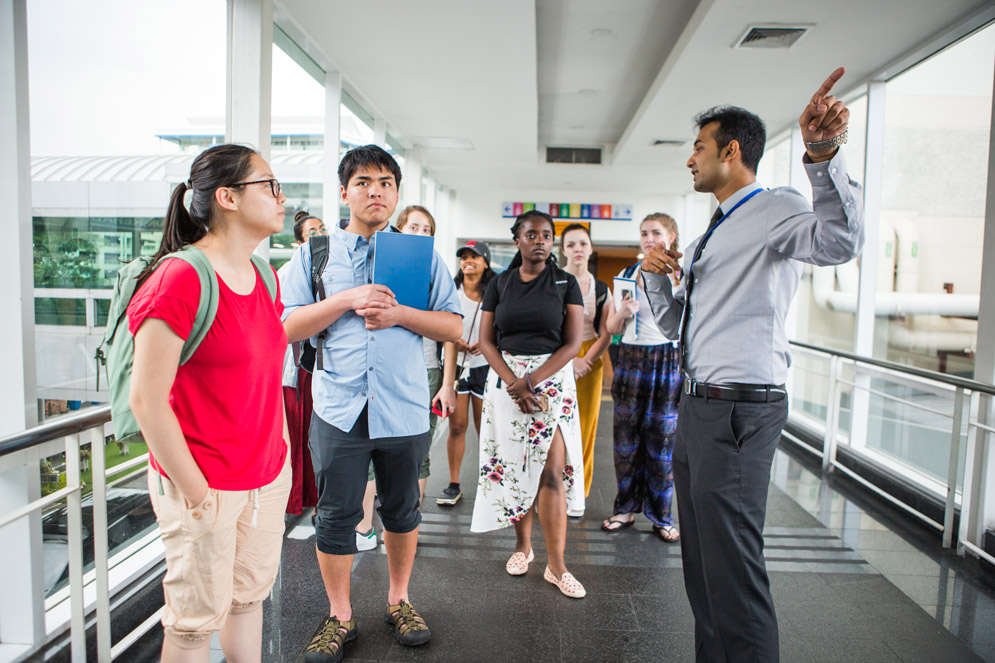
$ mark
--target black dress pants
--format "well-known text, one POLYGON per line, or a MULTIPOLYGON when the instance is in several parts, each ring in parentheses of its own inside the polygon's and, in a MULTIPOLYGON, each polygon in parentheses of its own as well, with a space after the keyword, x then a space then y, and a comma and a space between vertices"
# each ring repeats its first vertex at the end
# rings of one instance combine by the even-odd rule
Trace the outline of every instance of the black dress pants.
POLYGON ((763 531, 772 459, 788 412, 787 400, 771 403, 749 403, 700 398, 681 394, 673 466, 681 532, 681 549, 686 590, 695 620, 695 654, 697 663, 776 663, 779 659, 778 627, 763 555, 763 531))

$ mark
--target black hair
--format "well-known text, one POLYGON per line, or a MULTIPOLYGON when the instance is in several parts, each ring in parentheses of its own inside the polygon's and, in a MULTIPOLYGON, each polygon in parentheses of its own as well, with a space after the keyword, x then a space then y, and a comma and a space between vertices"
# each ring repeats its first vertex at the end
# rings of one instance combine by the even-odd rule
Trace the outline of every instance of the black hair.
POLYGON ((305 242, 305 238, 303 234, 303 227, 306 222, 311 219, 322 220, 310 214, 306 211, 302 210, 296 213, 294 217, 293 232, 295 239, 299 244, 305 242))
MULTIPOLYGON (((478 296, 483 297, 487 286, 491 279, 498 275, 496 273, 488 263, 477 284, 477 290, 478 296)), ((457 273, 454 277, 454 281, 457 288, 462 287, 464 282, 464 277, 462 269, 458 269, 457 273)))
POLYGON ((397 163, 391 155, 379 146, 371 144, 351 149, 341 160, 338 170, 339 179, 341 187, 347 187, 351 178, 360 169, 372 168, 391 173, 395 180, 395 186, 400 186, 401 180, 401 170, 397 163))
MULTIPOLYGON (((518 216, 515 222, 511 228, 511 232, 514 239, 517 239, 522 225, 529 220, 538 218, 546 221, 549 225, 555 237, 555 224, 552 218, 549 214, 536 210, 530 210, 518 216)), ((506 269, 509 270, 519 267, 523 264, 523 260, 520 249, 514 256, 506 269)), ((546 264, 557 266, 558 261, 552 250, 546 260, 546 264)))
POLYGON ((189 179, 179 184, 172 192, 167 211, 163 221, 162 236, 159 248, 146 270, 139 277, 139 281, 148 276, 161 258, 201 239, 211 230, 214 219, 214 197, 216 189, 237 184, 251 173, 251 159, 259 153, 248 146, 231 144, 224 144, 211 147, 200 153, 191 164, 189 179), (184 204, 184 196, 188 190, 192 192, 189 210, 184 204))
POLYGON ((717 106, 702 112, 695 116, 694 120, 697 128, 700 130, 709 123, 716 122, 720 125, 713 135, 720 150, 724 149, 732 140, 738 141, 743 164, 755 174, 759 163, 763 155, 766 141, 766 132, 764 122, 755 114, 737 106, 717 106))

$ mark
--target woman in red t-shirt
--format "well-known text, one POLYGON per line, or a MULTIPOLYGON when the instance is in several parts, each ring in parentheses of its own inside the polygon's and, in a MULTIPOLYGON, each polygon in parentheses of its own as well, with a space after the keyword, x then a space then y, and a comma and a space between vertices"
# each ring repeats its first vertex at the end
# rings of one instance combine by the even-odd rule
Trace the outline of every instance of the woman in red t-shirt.
POLYGON ((217 314, 201 345, 189 360, 179 367, 181 350, 192 329, 200 297, 200 280, 194 268, 182 260, 169 259, 139 277, 145 279, 128 306, 129 328, 135 338, 130 404, 150 449, 149 488, 166 555, 163 662, 205 660, 212 633, 219 631, 221 645, 228 660, 260 660, 261 653, 262 601, 270 592, 279 564, 290 479, 281 383, 283 352, 287 339, 280 321, 280 298, 271 296, 250 258, 255 246, 283 228, 285 198, 266 161, 249 147, 223 144, 206 150, 193 161, 189 180, 173 190, 156 260, 192 243, 205 254, 217 275, 219 299, 217 314), (191 191, 189 211, 183 204, 186 192, 191 191))

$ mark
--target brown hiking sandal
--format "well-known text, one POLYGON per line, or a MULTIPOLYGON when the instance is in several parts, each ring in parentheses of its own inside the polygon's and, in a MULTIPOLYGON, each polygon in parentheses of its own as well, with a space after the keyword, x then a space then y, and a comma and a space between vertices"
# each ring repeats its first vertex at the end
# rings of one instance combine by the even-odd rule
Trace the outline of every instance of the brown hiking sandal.
POLYGON ((424 620, 420 617, 411 604, 403 600, 397 605, 388 605, 384 621, 394 627, 395 637, 400 644, 407 646, 416 646, 424 644, 430 640, 431 634, 424 620))
POLYGON ((305 650, 303 659, 305 663, 337 663, 343 659, 343 648, 346 643, 356 639, 357 635, 356 623, 354 619, 347 622, 340 622, 336 617, 327 617, 315 632, 309 644, 305 650))

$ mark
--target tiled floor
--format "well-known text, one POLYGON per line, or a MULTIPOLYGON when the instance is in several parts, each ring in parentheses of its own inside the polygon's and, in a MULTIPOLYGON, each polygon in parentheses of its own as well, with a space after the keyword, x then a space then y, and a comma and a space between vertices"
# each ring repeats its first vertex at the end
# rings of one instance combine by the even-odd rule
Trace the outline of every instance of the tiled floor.
MULTIPOLYGON (((581 601, 567 599, 540 578, 545 559, 540 532, 535 533, 536 560, 526 577, 509 577, 502 568, 515 543, 510 529, 483 535, 468 532, 474 492, 475 444, 471 438, 463 474, 465 499, 454 508, 439 508, 433 500, 445 483, 445 443, 432 446, 433 465, 411 590, 412 600, 433 629, 432 643, 415 650, 398 645, 381 618, 386 600, 387 567, 382 548, 356 556, 351 593, 361 635, 346 651, 346 661, 550 662, 557 661, 692 661, 693 621, 683 589, 679 548, 652 537, 648 521, 640 517, 635 527, 609 536, 598 529, 600 520, 610 513, 615 490, 610 437, 611 405, 605 402, 596 450, 595 475, 586 517, 570 523, 567 564, 589 591, 581 601)), ((774 464, 765 537, 772 589, 779 617, 782 661, 995 661, 995 573, 940 551, 937 537, 899 516, 881 510, 835 479, 822 480, 803 451, 779 450, 774 464)), ((302 519, 288 528, 281 573, 265 611, 264 661, 295 661, 327 609, 315 558, 309 520, 302 519)), ((151 636, 131 660, 148 660, 160 640, 151 636)), ((213 650, 212 660, 223 661, 220 650, 213 650)))

